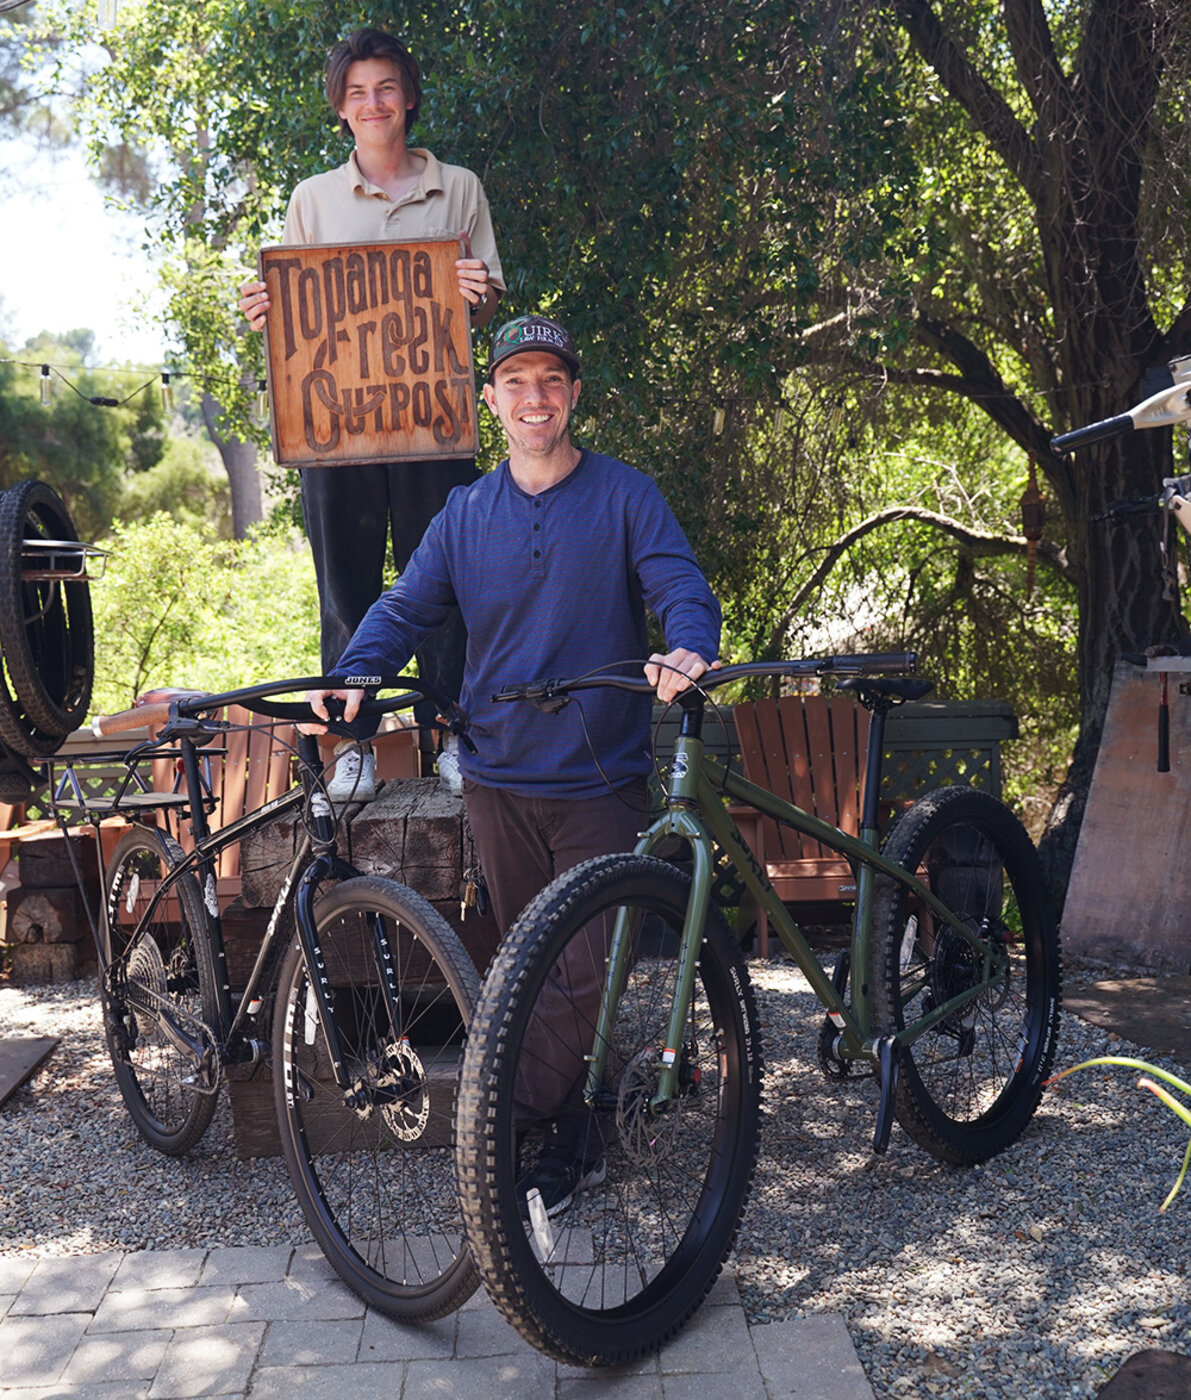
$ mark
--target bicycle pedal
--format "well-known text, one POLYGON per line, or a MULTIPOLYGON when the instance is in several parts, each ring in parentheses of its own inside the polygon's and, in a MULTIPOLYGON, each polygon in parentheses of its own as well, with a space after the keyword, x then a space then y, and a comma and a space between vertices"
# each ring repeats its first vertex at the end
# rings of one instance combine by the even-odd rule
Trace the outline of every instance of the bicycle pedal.
POLYGON ((877 1064, 880 1080, 880 1095, 873 1144, 874 1153, 882 1155, 887 1151, 892 1128, 899 1074, 900 1049, 894 1036, 885 1036, 877 1041, 877 1064))

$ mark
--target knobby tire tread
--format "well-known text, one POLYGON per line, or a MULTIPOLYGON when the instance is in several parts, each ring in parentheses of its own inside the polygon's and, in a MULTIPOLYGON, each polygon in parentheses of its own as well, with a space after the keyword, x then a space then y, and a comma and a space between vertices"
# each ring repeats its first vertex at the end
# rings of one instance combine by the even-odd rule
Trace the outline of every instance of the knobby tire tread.
POLYGON ((701 1256, 673 1297, 634 1313, 631 1303, 592 1319, 575 1335, 567 1308, 550 1286, 543 1287, 541 1270, 527 1279, 521 1272, 501 1198, 500 1156, 506 1145, 497 1141, 499 1104, 508 1096, 518 1048, 512 1041, 517 1007, 549 964, 551 929, 575 922, 588 899, 610 905, 618 885, 636 897, 641 879, 665 892, 680 921, 689 895, 690 878, 652 857, 616 855, 595 858, 563 874, 530 903, 504 938, 487 974, 474 1019, 460 1087, 458 1118, 458 1174, 462 1208, 472 1251, 489 1293, 504 1316, 531 1344, 559 1361, 588 1366, 623 1364, 658 1348, 682 1328, 711 1290, 737 1234, 754 1174, 759 1144, 762 1064, 761 1039, 754 995, 738 948, 716 908, 710 908, 702 956, 712 978, 732 979, 738 994, 732 1008, 739 1013, 740 1082, 732 1091, 740 1103, 732 1186, 715 1212, 713 1257, 701 1256))
MULTIPOLYGON (((414 1140, 412 1153, 391 1129, 375 1149, 354 1141, 352 1121, 335 1131, 347 1134, 345 1160, 358 1152, 366 1162, 371 1151, 373 1172, 355 1177, 370 1200, 336 1193, 351 1190, 351 1167, 320 1166, 330 1154, 311 1144, 306 1119, 291 1087, 309 1073, 311 1061, 298 1062, 296 1031, 298 998, 306 996, 307 976, 301 945, 296 939, 283 959, 273 1026, 274 1092, 283 1153, 301 1209, 324 1255, 347 1285, 371 1307, 401 1321, 431 1321, 455 1311, 476 1289, 480 1281, 464 1240, 453 1182, 448 1187, 454 1246, 428 1246, 426 1219, 430 1209, 417 1188, 408 1193, 417 1218, 411 1221, 388 1190, 395 1177, 406 1184, 424 1167, 422 1142, 414 1140), (353 1243, 349 1233, 353 1221, 383 1218, 385 1236, 367 1235, 353 1243), (407 1173, 397 1154, 411 1162, 407 1173), (357 1244, 373 1256, 366 1259, 357 1244)), ((402 955, 394 949, 401 992, 424 992, 441 978, 447 993, 438 995, 440 1017, 456 1008, 463 1035, 479 994, 479 974, 458 936, 432 904, 405 886, 381 877, 359 876, 331 887, 316 903, 314 916, 332 983, 336 982, 335 958, 347 941, 334 942, 333 926, 351 927, 353 915, 380 912, 390 921, 390 930, 405 928, 429 959, 429 969, 415 983, 402 980, 402 955)), ((453 1171, 453 1116, 448 1096, 436 1110, 439 1129, 445 1123, 448 1139, 437 1166, 453 1171)), ((357 1004, 347 980, 336 987, 336 1022, 357 1004)), ((320 1104, 343 1116, 347 1112, 332 1080, 320 1104)), ((406 1030, 415 1051, 427 1052, 418 1034, 421 1023, 415 1014, 406 1030)), ((370 1109, 374 1121, 384 1123, 384 1107, 370 1109)), ((357 980, 362 999, 374 982, 357 980)), ((346 977, 364 977, 359 961, 346 977)), ((340 1029, 347 1042, 353 1031, 346 1023, 340 1029)), ((386 1021, 386 1044, 394 1041, 386 1021)), ((370 957, 367 966, 375 973, 375 960, 370 957)), ((321 1030, 317 1041, 326 1055, 321 1030)))
MULTIPOLYGON (((919 1062, 928 1065, 933 1044, 942 1045, 945 1037, 929 1031, 904 1053, 896 1098, 897 1120, 912 1139, 938 1159, 959 1165, 974 1165, 1000 1152, 1017 1140, 1035 1113, 1056 1054, 1061 1006, 1061 966, 1059 936, 1035 847, 1015 816, 993 795, 969 788, 952 787, 930 792, 905 811, 887 837, 882 852, 908 870, 917 870, 951 836, 976 833, 999 855, 1022 934, 1011 941, 1025 970, 1012 979, 1004 1001, 1021 994, 1024 1010, 1020 1030, 1015 1030, 1013 1013, 996 1020, 1000 1007, 977 1002, 975 1046, 966 1053, 969 1061, 987 1047, 994 1062, 988 1078, 1005 1080, 998 1095, 980 1111, 955 1117, 926 1081, 934 1071, 919 1072, 919 1062), (1010 1053, 998 1062, 997 1050, 1007 1047, 1017 1034, 1016 1068, 1010 1053)), ((904 888, 891 879, 877 879, 868 978, 875 1032, 884 1036, 898 1031, 908 1018, 902 1004, 902 963, 908 908, 904 888)), ((955 1083, 972 1073, 961 1055, 955 1059, 955 1083)))

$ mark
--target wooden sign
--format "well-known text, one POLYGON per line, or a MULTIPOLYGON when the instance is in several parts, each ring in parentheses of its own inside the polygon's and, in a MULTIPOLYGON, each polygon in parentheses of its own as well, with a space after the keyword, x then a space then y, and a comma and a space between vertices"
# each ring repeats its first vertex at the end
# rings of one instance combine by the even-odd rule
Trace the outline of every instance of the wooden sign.
POLYGON ((475 393, 468 305, 458 286, 455 262, 462 255, 458 239, 351 246, 299 245, 261 250, 260 273, 271 297, 266 332, 271 430, 274 458, 280 465, 305 467, 475 455, 477 444, 475 393))

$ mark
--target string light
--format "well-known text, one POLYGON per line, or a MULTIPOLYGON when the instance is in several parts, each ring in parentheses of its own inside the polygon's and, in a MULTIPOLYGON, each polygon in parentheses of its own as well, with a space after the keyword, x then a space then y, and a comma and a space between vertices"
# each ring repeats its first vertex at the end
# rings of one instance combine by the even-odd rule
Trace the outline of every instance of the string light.
POLYGON ((48 407, 51 402, 51 387, 50 368, 48 364, 42 364, 40 378, 40 403, 42 407, 48 407))
POLYGON ((161 376, 161 393, 163 410, 168 413, 173 410, 173 392, 171 382, 171 376, 169 372, 163 372, 161 376))
POLYGON ((719 407, 715 409, 713 419, 713 434, 718 437, 723 435, 726 416, 724 408, 719 407))
POLYGON ((257 390, 257 414, 260 419, 265 419, 268 414, 268 403, 267 382, 264 378, 258 379, 257 390))
POLYGON ((774 431, 776 435, 780 436, 784 434, 787 420, 787 414, 784 406, 779 405, 775 411, 774 418, 774 431))

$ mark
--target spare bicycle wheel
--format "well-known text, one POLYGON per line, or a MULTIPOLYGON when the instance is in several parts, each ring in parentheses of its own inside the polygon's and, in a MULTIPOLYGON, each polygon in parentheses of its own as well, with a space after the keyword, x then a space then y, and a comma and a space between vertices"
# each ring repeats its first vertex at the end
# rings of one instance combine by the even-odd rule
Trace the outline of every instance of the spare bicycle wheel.
POLYGON ((4 666, 0 735, 10 747, 28 757, 42 757, 57 751, 63 739, 83 722, 90 702, 94 671, 93 621, 81 547, 75 556, 68 546, 79 538, 61 497, 42 481, 27 481, 14 486, 0 496, 0 645, 4 666))

